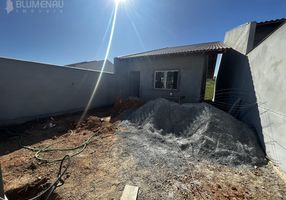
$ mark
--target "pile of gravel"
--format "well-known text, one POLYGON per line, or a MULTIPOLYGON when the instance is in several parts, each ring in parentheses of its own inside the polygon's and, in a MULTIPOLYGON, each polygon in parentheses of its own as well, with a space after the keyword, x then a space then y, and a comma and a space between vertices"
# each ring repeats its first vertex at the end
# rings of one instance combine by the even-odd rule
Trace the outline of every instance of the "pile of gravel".
POLYGON ((130 114, 127 119, 130 123, 142 133, 142 129, 146 133, 154 132, 154 137, 157 137, 158 133, 163 137, 167 137, 169 142, 171 137, 180 148, 181 151, 190 155, 193 157, 202 158, 223 164, 234 165, 248 164, 255 165, 260 165, 265 163, 265 155, 260 146, 258 140, 256 133, 246 125, 234 118, 230 115, 210 105, 205 103, 182 105, 163 99, 158 99, 149 102, 130 114))

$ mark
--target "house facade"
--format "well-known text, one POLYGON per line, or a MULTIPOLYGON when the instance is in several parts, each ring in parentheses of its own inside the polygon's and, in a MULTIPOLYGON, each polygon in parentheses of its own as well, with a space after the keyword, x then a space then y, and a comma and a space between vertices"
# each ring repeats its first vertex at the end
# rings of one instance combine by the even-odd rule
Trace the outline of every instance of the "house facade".
POLYGON ((116 73, 120 80, 120 96, 126 97, 131 96, 137 96, 146 101, 158 98, 164 98, 176 101, 181 103, 194 102, 200 102, 204 96, 204 90, 206 82, 206 79, 209 75, 212 79, 215 66, 217 54, 224 52, 229 48, 221 42, 214 42, 212 43, 208 43, 184 46, 180 47, 167 48, 136 54, 115 58, 115 63, 116 73))

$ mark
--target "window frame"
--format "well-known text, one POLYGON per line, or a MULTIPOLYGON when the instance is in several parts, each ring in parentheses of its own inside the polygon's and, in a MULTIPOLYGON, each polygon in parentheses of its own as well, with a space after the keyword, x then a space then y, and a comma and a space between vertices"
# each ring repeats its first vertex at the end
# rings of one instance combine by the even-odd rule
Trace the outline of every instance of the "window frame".
POLYGON ((179 72, 181 71, 177 70, 156 70, 154 71, 153 80, 153 88, 156 90, 164 90, 171 91, 178 90, 179 88, 179 72), (168 72, 176 72, 178 73, 177 82, 177 88, 175 89, 170 89, 166 88, 167 84, 167 76, 168 72), (160 72, 163 72, 164 74, 164 88, 156 88, 156 74, 160 72))

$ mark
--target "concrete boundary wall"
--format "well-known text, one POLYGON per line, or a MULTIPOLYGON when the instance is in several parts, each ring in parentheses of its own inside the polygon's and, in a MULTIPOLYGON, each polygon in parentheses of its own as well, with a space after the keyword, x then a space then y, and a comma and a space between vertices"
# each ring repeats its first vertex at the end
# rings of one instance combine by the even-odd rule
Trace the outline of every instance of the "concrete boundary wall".
POLYGON ((243 54, 247 54, 253 48, 254 38, 255 34, 256 24, 255 22, 251 22, 244 24, 229 31, 225 33, 225 38, 224 42, 235 50, 243 54))
POLYGON ((256 94, 259 113, 260 117, 263 136, 267 155, 282 168, 286 174, 286 136, 285 132, 286 128, 286 108, 285 104, 286 100, 286 77, 285 79, 286 71, 286 24, 285 24, 277 30, 252 51, 247 55, 249 62, 254 86, 256 94))
POLYGON ((247 33, 247 25, 241 26, 227 33, 225 40, 233 49, 223 55, 221 64, 217 80, 215 103, 219 105, 223 109, 227 111, 235 105, 236 111, 231 113, 240 120, 246 123, 256 131, 260 139, 261 144, 269 158, 281 168, 286 174, 286 137, 285 133, 286 127, 286 108, 285 104, 286 100, 286 80, 285 76, 286 72, 286 24, 284 24, 265 39, 259 45, 249 52, 245 51, 246 44, 253 45, 252 36, 247 33), (244 34, 240 34, 241 28, 245 28, 244 34), (244 44, 241 44, 236 41, 244 41, 244 44))
MULTIPOLYGON (((0 126, 18 123, 21 123, 41 117, 45 117, 57 114, 61 114, 83 110, 85 107, 89 99, 100 73, 90 70, 79 69, 68 67, 51 65, 17 60, 4 58, 0 58, 0 92, 1 96, 0 101, 0 126)), ((92 108, 110 105, 113 103, 117 95, 117 91, 116 76, 111 73, 103 73, 102 80, 92 104, 92 108)))

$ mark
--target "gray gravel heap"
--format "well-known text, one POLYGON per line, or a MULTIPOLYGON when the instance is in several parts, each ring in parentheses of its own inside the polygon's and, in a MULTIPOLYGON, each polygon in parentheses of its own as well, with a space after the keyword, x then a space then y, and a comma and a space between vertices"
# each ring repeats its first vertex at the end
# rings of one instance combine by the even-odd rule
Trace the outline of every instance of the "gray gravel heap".
MULTIPOLYGON (((159 132, 159 134, 175 144, 180 147, 180 151, 197 158, 201 158, 217 162, 222 164, 235 165, 249 164, 252 165, 260 165, 265 163, 265 156, 258 141, 256 133, 245 124, 239 121, 230 115, 208 104, 204 103, 182 105, 163 99, 158 99, 149 102, 130 114, 127 118, 128 121, 133 127, 138 128, 138 132, 150 135, 150 129, 154 134, 155 139, 159 132)), ((156 145, 153 141, 152 143, 156 145)))

